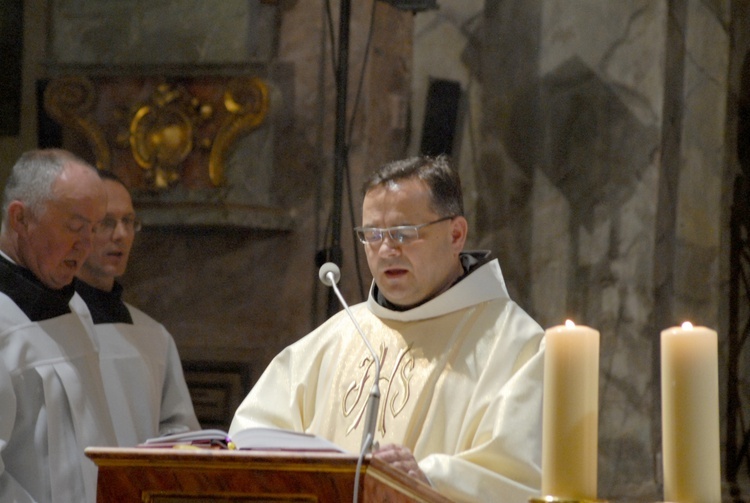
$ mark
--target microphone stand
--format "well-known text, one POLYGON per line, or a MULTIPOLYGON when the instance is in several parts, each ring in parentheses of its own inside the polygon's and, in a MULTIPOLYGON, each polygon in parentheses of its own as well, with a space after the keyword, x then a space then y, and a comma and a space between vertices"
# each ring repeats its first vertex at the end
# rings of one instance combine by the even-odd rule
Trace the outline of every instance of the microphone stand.
POLYGON ((372 356, 375 367, 375 375, 366 406, 366 414, 360 453, 358 459, 354 482, 353 503, 358 503, 359 483, 362 463, 365 456, 377 448, 377 443, 374 441, 379 407, 380 395, 379 382, 381 370, 380 360, 350 309, 336 285, 340 277, 340 269, 335 263, 327 262, 319 268, 319 278, 326 286, 330 286, 353 323, 372 356))
POLYGON ((380 394, 379 382, 381 370, 379 359, 356 319, 351 312, 348 305, 344 299, 336 285, 337 279, 334 271, 329 271, 324 274, 327 280, 352 321, 372 356, 375 366, 375 378, 369 394, 365 419, 365 422, 361 447, 363 453, 370 452, 377 446, 374 440, 381 393, 380 394))

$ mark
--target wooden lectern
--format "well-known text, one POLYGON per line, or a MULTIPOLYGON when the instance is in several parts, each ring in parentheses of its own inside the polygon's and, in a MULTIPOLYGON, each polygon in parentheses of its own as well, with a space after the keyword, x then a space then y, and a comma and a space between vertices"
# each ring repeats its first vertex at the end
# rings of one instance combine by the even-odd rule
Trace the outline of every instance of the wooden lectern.
MULTIPOLYGON (((352 501, 357 461, 356 455, 335 453, 238 451, 234 450, 138 448, 92 448, 86 449, 86 455, 94 461, 98 467, 97 499, 99 503, 131 502, 136 503, 197 503, 220 502, 263 503, 305 502, 336 503, 352 501)), ((434 490, 379 460, 368 458, 363 461, 358 500, 363 503, 376 502, 380 503, 393 502, 451 503, 434 490)))

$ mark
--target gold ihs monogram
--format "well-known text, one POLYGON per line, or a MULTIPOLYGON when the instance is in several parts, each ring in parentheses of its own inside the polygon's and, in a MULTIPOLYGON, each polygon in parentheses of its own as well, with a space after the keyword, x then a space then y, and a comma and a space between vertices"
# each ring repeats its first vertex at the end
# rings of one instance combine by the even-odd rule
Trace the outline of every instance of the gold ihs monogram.
MULTIPOLYGON (((400 349, 393 362, 390 373, 386 375, 388 349, 381 343, 380 350, 381 374, 379 382, 382 398, 378 415, 377 428, 383 436, 387 430, 387 422, 389 418, 395 418, 403 411, 410 397, 410 385, 415 363, 410 346, 400 349)), ((375 370, 375 363, 372 357, 368 352, 359 363, 360 375, 348 385, 342 403, 342 409, 344 417, 352 419, 347 431, 347 435, 358 426, 366 410, 371 384, 375 370)))

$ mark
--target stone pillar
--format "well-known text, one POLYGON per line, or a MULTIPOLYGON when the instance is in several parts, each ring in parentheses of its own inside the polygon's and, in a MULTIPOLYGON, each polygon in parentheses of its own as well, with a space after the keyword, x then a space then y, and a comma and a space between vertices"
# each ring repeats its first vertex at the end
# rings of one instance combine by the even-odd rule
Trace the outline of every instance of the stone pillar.
POLYGON ((658 331, 685 319, 718 328, 720 284, 718 280, 725 150, 724 132, 728 43, 726 6, 695 1, 486 1, 483 76, 482 164, 477 173, 477 225, 484 244, 498 252, 511 293, 544 327, 570 320, 598 328, 602 333, 600 395, 599 493, 602 498, 660 497, 660 418, 658 352, 658 331))

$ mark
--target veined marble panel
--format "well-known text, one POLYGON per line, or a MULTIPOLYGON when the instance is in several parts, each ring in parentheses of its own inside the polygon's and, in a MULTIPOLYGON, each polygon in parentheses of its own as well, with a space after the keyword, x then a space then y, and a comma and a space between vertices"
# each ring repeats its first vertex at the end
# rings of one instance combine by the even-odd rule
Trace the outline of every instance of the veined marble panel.
POLYGON ((50 59, 58 63, 95 64, 149 64, 218 62, 223 63, 245 62, 249 59, 269 60, 273 55, 276 29, 277 5, 259 0, 116 0, 53 0, 52 4, 52 41, 50 59))

